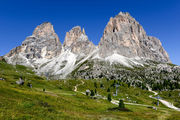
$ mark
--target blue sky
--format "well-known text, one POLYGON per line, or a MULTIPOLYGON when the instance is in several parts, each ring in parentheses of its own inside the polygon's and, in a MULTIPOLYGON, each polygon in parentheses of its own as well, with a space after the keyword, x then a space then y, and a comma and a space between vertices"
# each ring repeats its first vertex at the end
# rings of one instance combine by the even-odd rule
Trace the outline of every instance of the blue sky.
POLYGON ((64 40, 65 33, 73 27, 78 25, 85 28, 86 33, 91 41, 97 45, 103 33, 103 31, 110 17, 114 17, 116 15, 121 11, 130 13, 144 28, 148 35, 156 37, 160 39, 166 51, 169 53, 171 61, 175 64, 180 65, 180 0, 63 0, 65 1, 59 0, 0 0, 0 55, 3 55, 7 53, 13 48, 20 45, 26 37, 31 35, 35 27, 40 24, 47 21, 51 22, 54 26, 55 30, 58 35, 62 44, 64 40))

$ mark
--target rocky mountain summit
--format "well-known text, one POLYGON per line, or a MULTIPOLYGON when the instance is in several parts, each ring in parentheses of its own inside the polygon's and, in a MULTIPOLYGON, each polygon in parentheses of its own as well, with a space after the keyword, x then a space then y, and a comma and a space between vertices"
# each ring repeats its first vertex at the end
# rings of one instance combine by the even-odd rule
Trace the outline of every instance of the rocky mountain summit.
POLYGON ((86 55, 91 53, 95 48, 95 45, 91 42, 89 41, 88 37, 85 33, 84 27, 82 31, 80 26, 77 26, 73 28, 68 32, 66 34, 65 40, 63 46, 65 50, 69 50, 75 54, 82 55, 82 56, 86 56, 86 55))
POLYGON ((98 46, 100 50, 100 56, 105 57, 109 56, 115 53, 129 58, 133 58, 137 57, 149 59, 156 61, 165 62, 170 62, 169 56, 162 46, 160 40, 154 37, 147 36, 146 33, 143 28, 134 18, 129 15, 129 13, 124 13, 120 12, 118 15, 113 18, 110 18, 110 20, 107 25, 104 31, 104 33, 98 46))
MULTIPOLYGON (((145 72, 141 72, 138 70, 146 70, 151 73, 150 67, 155 71, 167 71, 168 73, 172 73, 172 71, 179 71, 180 67, 172 67, 169 57, 167 53, 162 46, 160 41, 154 37, 147 36, 145 31, 141 25, 132 17, 128 13, 124 13, 120 12, 118 15, 113 18, 110 18, 110 20, 105 28, 103 35, 98 46, 95 46, 88 38, 85 32, 84 27, 83 29, 79 26, 73 27, 66 35, 63 45, 61 44, 57 35, 54 30, 52 24, 48 22, 42 24, 36 27, 32 35, 28 37, 23 41, 21 46, 15 48, 3 57, 8 63, 13 64, 19 64, 32 67, 37 74, 46 76, 47 78, 62 79, 70 77, 71 78, 75 78, 92 79, 96 78, 119 79, 126 79, 125 75, 129 76, 127 81, 131 81, 135 80, 134 77, 139 78, 148 79, 148 77, 143 77, 140 75, 141 73, 146 74, 145 72), (131 71, 138 69, 137 76, 131 71), (159 63, 161 66, 162 70, 159 70, 159 63), (155 66, 157 70, 154 70, 155 66)), ((173 73, 171 79, 179 78, 175 75, 178 75, 173 73)))
POLYGON ((47 22, 44 23, 36 27, 32 35, 26 38, 22 43, 22 45, 13 49, 7 54, 4 56, 8 63, 15 64, 20 64, 33 67, 33 62, 38 59, 47 58, 45 59, 50 59, 57 56, 61 53, 62 46, 56 33, 55 32, 53 27, 51 23, 47 22))

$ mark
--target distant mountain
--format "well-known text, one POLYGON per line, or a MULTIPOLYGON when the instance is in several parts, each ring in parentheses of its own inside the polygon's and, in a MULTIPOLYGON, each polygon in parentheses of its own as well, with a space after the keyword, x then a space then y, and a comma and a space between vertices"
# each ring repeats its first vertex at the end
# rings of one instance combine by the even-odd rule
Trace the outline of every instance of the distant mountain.
POLYGON ((3 57, 8 63, 13 64, 19 64, 32 67, 37 74, 56 79, 75 78, 92 79, 96 78, 117 79, 121 79, 131 84, 136 83, 140 84, 142 81, 146 81, 145 83, 151 84, 154 81, 158 81, 159 79, 175 81, 180 79, 177 75, 180 75, 180 67, 172 64, 167 53, 161 44, 160 40, 154 37, 147 36, 145 31, 141 25, 132 17, 128 13, 124 13, 120 12, 118 15, 113 18, 110 18, 110 20, 105 28, 103 35, 98 46, 95 46, 88 38, 85 32, 84 28, 77 26, 73 28, 67 33, 63 44, 61 44, 57 35, 55 32, 51 23, 47 22, 40 25, 35 29, 32 35, 28 37, 23 41, 21 46, 15 48, 3 57), (160 76, 160 74, 167 77, 160 76))

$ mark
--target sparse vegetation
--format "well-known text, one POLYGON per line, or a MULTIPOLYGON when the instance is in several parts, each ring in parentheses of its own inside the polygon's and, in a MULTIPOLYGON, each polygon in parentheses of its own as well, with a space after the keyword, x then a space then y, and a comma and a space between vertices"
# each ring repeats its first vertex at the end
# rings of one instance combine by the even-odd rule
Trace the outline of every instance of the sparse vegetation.
POLYGON ((89 60, 84 63, 77 69, 73 73, 73 78, 80 77, 83 79, 106 79, 107 81, 112 80, 115 82, 110 85, 114 86, 115 85, 117 80, 118 80, 127 84, 129 86, 127 87, 134 86, 146 90, 148 89, 146 85, 148 84, 153 90, 157 90, 162 91, 180 89, 180 82, 179 84, 180 79, 180 75, 179 68, 176 66, 172 64, 167 63, 160 63, 152 60, 146 61, 149 64, 144 64, 144 66, 133 66, 133 68, 122 66, 124 65, 116 64, 111 64, 107 62, 100 61, 96 61, 96 63, 95 64, 94 61, 89 60), (90 66, 87 70, 83 71, 81 70, 86 66, 90 66), (98 72, 97 70, 98 70, 101 69, 101 72, 98 72), (93 67, 94 63, 95 65, 97 67, 93 67), (104 65, 103 69, 100 67, 104 65), (97 72, 92 72, 96 70, 97 72))

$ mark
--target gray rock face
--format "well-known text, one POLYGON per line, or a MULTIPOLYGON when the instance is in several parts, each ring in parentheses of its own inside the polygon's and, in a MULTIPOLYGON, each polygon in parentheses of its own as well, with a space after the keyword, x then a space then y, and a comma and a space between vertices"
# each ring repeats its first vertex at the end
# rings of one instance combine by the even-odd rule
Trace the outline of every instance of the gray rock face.
POLYGON ((154 37, 147 36, 146 33, 143 28, 134 18, 129 15, 129 13, 124 13, 120 12, 118 15, 113 18, 110 18, 110 20, 107 25, 104 31, 104 33, 98 46, 100 50, 99 54, 100 54, 101 57, 106 57, 111 55, 115 53, 122 55, 129 58, 140 57, 146 58, 157 61, 164 62, 170 62, 169 56, 162 46, 160 40, 154 37))
POLYGON ((89 54, 96 48, 94 44, 91 42, 89 40, 86 34, 85 33, 84 27, 82 31, 80 26, 77 26, 73 28, 68 32, 66 34, 65 40, 63 46, 66 52, 66 50, 69 50, 75 54, 81 55, 80 54, 83 56, 85 56, 89 54))
POLYGON ((12 61, 17 62, 24 61, 20 59, 34 60, 33 59, 45 58, 49 59, 54 57, 60 54, 61 52, 61 44, 58 37, 53 28, 52 24, 48 22, 44 23, 35 28, 34 32, 33 32, 32 36, 27 37, 24 41, 23 41, 21 46, 17 47, 10 51, 11 52, 7 54, 6 57, 14 57, 14 61, 12 58, 12 61), (22 55, 23 57, 23 58, 21 57, 22 55))

